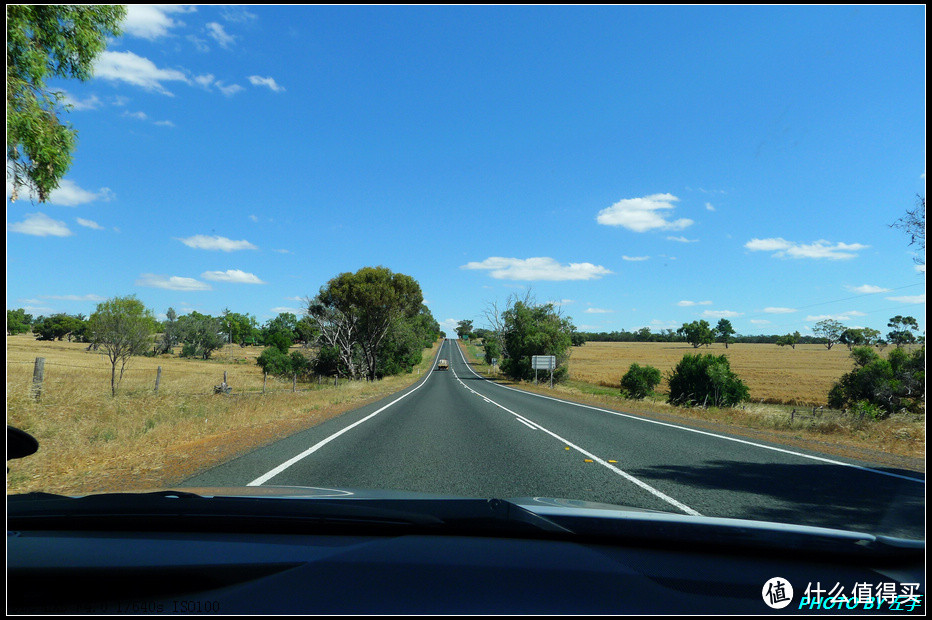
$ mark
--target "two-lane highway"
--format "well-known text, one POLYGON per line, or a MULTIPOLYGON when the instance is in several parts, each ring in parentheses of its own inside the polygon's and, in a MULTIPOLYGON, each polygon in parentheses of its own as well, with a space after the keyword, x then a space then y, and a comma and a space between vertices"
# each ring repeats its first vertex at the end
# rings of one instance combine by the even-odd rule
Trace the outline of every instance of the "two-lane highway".
POLYGON ((410 388, 214 468, 185 482, 190 486, 290 485, 341 488, 405 490, 475 497, 547 496, 579 499, 683 513, 807 524, 924 539, 924 474, 875 466, 646 419, 638 416, 576 404, 508 388, 483 379, 471 370, 455 341, 444 341, 437 358, 450 359, 450 370, 435 370, 410 388))

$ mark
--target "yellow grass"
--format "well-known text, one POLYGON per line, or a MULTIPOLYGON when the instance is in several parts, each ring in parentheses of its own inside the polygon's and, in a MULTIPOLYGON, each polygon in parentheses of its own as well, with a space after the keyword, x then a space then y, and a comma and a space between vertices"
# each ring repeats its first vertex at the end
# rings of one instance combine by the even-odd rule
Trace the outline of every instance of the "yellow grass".
POLYGON ((403 388, 417 380, 430 366, 437 345, 425 352, 423 364, 414 373, 370 383, 341 381, 339 386, 299 383, 293 394, 291 381, 269 380, 263 395, 263 373, 254 363, 262 348, 229 346, 207 361, 165 356, 158 358, 135 357, 130 360, 115 398, 110 395, 110 363, 103 354, 85 351, 86 345, 64 342, 38 342, 27 334, 7 338, 7 422, 32 434, 40 441, 40 452, 12 463, 7 478, 7 493, 18 493, 38 490, 62 493, 80 493, 171 486, 201 470, 403 388), (45 377, 38 402, 30 394, 35 357, 45 357, 45 377), (213 386, 221 384, 225 370, 233 396, 214 395, 213 386), (162 367, 158 396, 154 392, 157 366, 162 367))
POLYGON ((768 344, 732 344, 726 349, 723 345, 695 348, 685 343, 627 343, 589 342, 582 346, 572 348, 569 363, 570 379, 608 387, 619 387, 621 379, 632 363, 648 364, 660 370, 664 379, 657 391, 668 392, 667 377, 685 354, 724 354, 728 359, 732 369, 749 388, 751 400, 758 402, 795 405, 826 405, 828 391, 842 375, 852 370, 853 364, 847 347, 835 345, 830 350, 822 345, 797 345, 795 349, 768 344))

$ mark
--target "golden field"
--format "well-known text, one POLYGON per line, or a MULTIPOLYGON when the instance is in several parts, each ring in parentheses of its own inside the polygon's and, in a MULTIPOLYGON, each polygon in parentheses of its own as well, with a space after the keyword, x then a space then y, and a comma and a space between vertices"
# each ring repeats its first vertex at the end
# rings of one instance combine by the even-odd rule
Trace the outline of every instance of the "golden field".
POLYGON ((728 359, 732 369, 748 387, 752 401, 777 404, 804 405, 824 405, 832 385, 844 374, 852 370, 853 364, 848 347, 836 345, 829 350, 823 345, 797 345, 795 349, 769 344, 732 344, 727 349, 721 344, 697 348, 685 343, 634 343, 588 342, 580 347, 572 347, 569 365, 570 379, 607 387, 619 387, 621 379, 632 363, 653 366, 661 371, 663 379, 657 391, 666 393, 668 389, 666 378, 685 354, 724 354, 728 359))
POLYGON ((115 398, 110 393, 110 362, 102 352, 85 352, 86 345, 77 343, 37 341, 29 334, 7 337, 7 422, 34 435, 41 445, 38 453, 8 464, 7 493, 39 491, 74 494, 115 490, 156 488, 173 485, 204 469, 409 386, 429 369, 437 346, 424 352, 424 361, 414 373, 373 382, 297 383, 297 392, 292 392, 292 382, 270 379, 263 395, 263 374, 254 361, 263 348, 229 345, 206 361, 171 357, 131 357, 115 398), (35 357, 46 358, 41 398, 37 401, 30 395, 35 357), (227 396, 213 394, 213 387, 222 383, 224 371, 234 394, 227 396), (156 370, 162 367, 158 396, 154 393, 156 370))

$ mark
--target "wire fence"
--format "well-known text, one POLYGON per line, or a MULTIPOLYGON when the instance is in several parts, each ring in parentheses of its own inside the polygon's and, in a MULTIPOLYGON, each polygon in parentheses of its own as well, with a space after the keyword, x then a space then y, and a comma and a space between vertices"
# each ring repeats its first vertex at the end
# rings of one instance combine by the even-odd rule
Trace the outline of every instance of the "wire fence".
MULTIPOLYGON (((352 380, 342 377, 318 375, 295 377, 288 379, 265 375, 260 378, 233 363, 231 370, 220 368, 215 371, 156 367, 138 368, 126 368, 121 372, 118 365, 115 372, 120 378, 120 390, 126 392, 150 391, 157 395, 161 392, 176 396, 201 396, 211 394, 236 395, 254 395, 308 392, 329 388, 364 383, 369 380, 352 380), (213 377, 215 381, 205 381, 205 388, 194 391, 177 391, 173 383, 192 377, 213 377), (228 376, 233 378, 228 383, 228 376)), ((55 368, 80 370, 86 373, 100 373, 102 390, 109 392, 109 383, 113 367, 109 362, 98 365, 81 365, 50 361, 38 356, 33 362, 16 360, 7 362, 8 365, 33 366, 32 381, 26 387, 30 395, 37 400, 56 386, 55 368)), ((185 381, 183 387, 190 389, 190 381, 185 381)))

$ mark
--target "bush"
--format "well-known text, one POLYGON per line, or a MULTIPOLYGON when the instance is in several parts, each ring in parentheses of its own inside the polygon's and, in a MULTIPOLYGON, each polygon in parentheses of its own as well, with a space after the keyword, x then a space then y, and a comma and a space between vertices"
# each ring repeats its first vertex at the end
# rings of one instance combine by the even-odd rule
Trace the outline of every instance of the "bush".
POLYGON ((677 365, 669 379, 670 391, 668 402, 675 405, 729 407, 749 398, 749 391, 743 382, 731 371, 729 361, 725 355, 716 356, 712 354, 700 355, 692 355, 686 354, 677 365))
POLYGON ((290 376, 292 373, 292 361, 290 357, 284 353, 276 346, 271 346, 263 351, 257 359, 257 363, 262 369, 264 373, 275 376, 290 376))
POLYGON ((661 381, 661 374, 659 370, 648 365, 642 367, 636 363, 632 363, 628 371, 623 377, 621 381, 621 392, 626 398, 635 399, 642 399, 651 393, 661 381))
POLYGON ((917 412, 924 411, 925 360, 924 347, 909 353, 901 349, 893 349, 886 360, 870 347, 853 347, 851 355, 855 363, 855 369, 842 376, 828 393, 828 405, 839 410, 850 406, 862 412, 869 404, 879 409, 879 414, 871 407, 870 418, 884 418, 901 409, 917 412))

